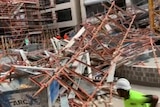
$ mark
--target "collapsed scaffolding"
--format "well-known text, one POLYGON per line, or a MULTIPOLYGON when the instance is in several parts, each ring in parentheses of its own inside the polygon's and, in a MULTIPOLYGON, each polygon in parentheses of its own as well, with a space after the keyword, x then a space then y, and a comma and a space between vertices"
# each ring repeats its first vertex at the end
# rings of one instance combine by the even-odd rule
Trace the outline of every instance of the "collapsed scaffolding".
MULTIPOLYGON (((135 15, 128 13, 117 6, 112 2, 110 7, 105 6, 107 10, 108 10, 106 14, 101 16, 102 17, 95 16, 97 23, 85 23, 76 35, 70 40, 59 40, 51 36, 49 43, 53 45, 48 49, 29 52, 25 52, 25 51, 21 49, 11 50, 12 54, 9 54, 10 58, 8 63, 1 64, 1 71, 2 77, 0 78, 0 82, 9 82, 13 79, 13 75, 26 75, 39 89, 33 96, 40 94, 44 89, 50 86, 53 82, 57 82, 57 84, 61 85, 61 88, 58 88, 58 91, 60 98, 61 106, 64 107, 68 107, 69 105, 72 107, 85 107, 93 105, 97 106, 95 102, 96 97, 101 97, 105 94, 110 95, 102 100, 106 105, 106 107, 111 103, 113 93, 114 77, 115 70, 122 65, 139 56, 145 53, 155 52, 155 48, 154 44, 155 40, 149 35, 151 30, 147 29, 134 29, 132 25, 134 24, 135 15), (6 71, 5 69, 9 69, 6 71)), ((159 69, 158 64, 157 67, 159 69)))
POLYGON ((50 26, 50 28, 46 27, 45 24, 49 21, 53 23, 53 21, 56 22, 56 18, 54 15, 46 16, 45 14, 41 13, 41 11, 45 11, 44 8, 44 6, 39 4, 39 1, 33 1, 35 0, 30 1, 24 0, 26 1, 16 0, 18 1, 8 3, 4 3, 0 5, 1 10, 0 11, 0 20, 1 24, 0 28, 1 32, 1 41, 0 39, 1 44, 0 49, 3 49, 3 51, 8 50, 11 48, 21 48, 25 45, 30 43, 34 43, 45 44, 46 48, 47 48, 49 39, 55 35, 57 30, 57 27, 50 26))

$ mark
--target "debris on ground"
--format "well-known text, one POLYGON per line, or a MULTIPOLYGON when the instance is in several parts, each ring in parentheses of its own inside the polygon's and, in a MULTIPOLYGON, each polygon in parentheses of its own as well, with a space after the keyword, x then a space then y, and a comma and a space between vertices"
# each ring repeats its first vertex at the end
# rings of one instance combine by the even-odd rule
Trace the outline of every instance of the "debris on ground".
MULTIPOLYGON (((110 7, 105 6, 108 11, 104 16, 104 14, 94 17, 95 21, 94 23, 90 22, 83 23, 81 29, 77 32, 75 36, 69 40, 60 40, 54 37, 51 37, 49 43, 48 41, 50 47, 45 49, 40 49, 33 51, 27 51, 23 49, 7 49, 7 53, 3 54, 0 60, 1 64, 0 74, 1 74, 0 82, 2 83, 11 81, 15 79, 22 78, 26 78, 33 83, 31 84, 21 84, 19 88, 23 88, 38 87, 38 90, 34 93, 33 97, 35 97, 48 87, 50 95, 53 97, 52 102, 57 103, 55 102, 58 98, 61 107, 83 107, 96 105, 97 101, 102 102, 107 105, 112 105, 111 101, 113 96, 115 92, 113 87, 115 78, 114 79, 115 70, 119 67, 128 62, 135 59, 141 55, 146 53, 155 52, 155 48, 154 43, 156 40, 148 28, 142 29, 135 29, 133 26, 136 16, 129 13, 116 6, 114 2, 112 2, 110 7)), ((28 48, 28 49, 32 47, 32 43, 28 48)), ((139 64, 143 64, 141 61, 139 64)))

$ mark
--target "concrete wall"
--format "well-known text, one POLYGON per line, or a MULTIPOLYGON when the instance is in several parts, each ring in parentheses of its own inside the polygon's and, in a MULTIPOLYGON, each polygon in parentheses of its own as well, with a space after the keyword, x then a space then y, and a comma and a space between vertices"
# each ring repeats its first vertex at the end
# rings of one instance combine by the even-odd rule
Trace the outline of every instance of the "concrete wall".
MULTIPOLYGON (((150 65, 150 67, 140 66, 142 67, 135 66, 123 65, 123 66, 117 69, 115 75, 115 76, 120 77, 124 77, 128 79, 128 81, 129 79, 131 83, 140 85, 149 86, 156 87, 160 87, 160 74, 158 74, 158 70, 157 67, 152 66, 154 65, 150 65)), ((154 52, 152 52, 148 54, 147 57, 146 56, 145 54, 143 57, 139 58, 142 59, 148 60, 145 58, 150 58, 154 58, 153 53, 154 52), (148 56, 149 54, 149 57, 148 56)), ((156 52, 157 57, 160 57, 160 51, 158 51, 158 50, 159 49, 155 48, 157 50, 156 52)), ((159 45, 158 48, 160 47, 159 45)), ((160 62, 159 63, 160 65, 160 62)))
POLYGON ((80 0, 81 9, 81 13, 82 21, 83 23, 86 19, 87 15, 86 16, 86 11, 84 3, 84 0, 80 0))
POLYGON ((78 24, 82 22, 81 16, 81 12, 80 1, 82 0, 75 0, 78 2, 75 2, 76 14, 78 24))
POLYGON ((157 68, 149 68, 139 67, 127 66, 123 66, 119 68, 116 71, 116 72, 115 76, 118 77, 124 77, 128 79, 131 83, 141 85, 155 87, 160 87, 160 74, 159 76, 157 68))

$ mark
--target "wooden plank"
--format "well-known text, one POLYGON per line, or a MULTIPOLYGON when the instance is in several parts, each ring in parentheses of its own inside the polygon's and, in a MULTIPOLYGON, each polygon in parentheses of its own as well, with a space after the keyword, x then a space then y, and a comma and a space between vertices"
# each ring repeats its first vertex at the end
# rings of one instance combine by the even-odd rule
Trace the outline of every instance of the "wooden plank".
POLYGON ((54 49, 55 53, 58 53, 58 50, 54 41, 54 39, 50 38, 52 39, 50 39, 54 49))
MULTIPOLYGON (((87 68, 89 76, 88 76, 91 80, 92 78, 92 71, 91 67, 87 66, 87 68)), ((86 60, 88 65, 91 65, 89 53, 88 51, 86 54, 86 60)))
POLYGON ((44 52, 48 58, 50 55, 46 49, 44 52))
POLYGON ((21 56, 23 60, 24 62, 25 60, 26 65, 31 65, 29 60, 27 58, 23 50, 21 50, 19 51, 21 56))
POLYGON ((39 72, 33 71, 26 69, 19 69, 20 71, 25 72, 30 74, 37 75, 42 74, 39 72))
POLYGON ((27 69, 36 70, 40 70, 43 71, 41 70, 53 71, 56 69, 52 68, 46 68, 33 66, 24 66, 14 65, 10 65, 16 68, 17 69, 27 69))
POLYGON ((116 63, 113 63, 110 68, 109 70, 109 74, 107 78, 107 82, 113 82, 114 78, 115 71, 116 65, 116 63))
MULTIPOLYGON (((26 69, 18 68, 16 69, 15 67, 15 69, 19 71, 24 72, 35 75, 37 75, 41 74, 41 73, 31 69, 28 69, 24 68, 26 69)), ((11 68, 13 66, 8 64, 3 64, 3 67, 6 68, 11 68)))
MULTIPOLYGON (((117 54, 119 55, 114 54, 117 55, 115 57, 111 62, 111 64, 109 68, 108 73, 109 73, 107 78, 107 82, 112 83, 114 81, 114 77, 116 66, 119 59, 120 61, 120 54, 122 53, 117 54)), ((114 52, 117 53, 118 53, 118 51, 114 52)))
POLYGON ((58 50, 62 49, 61 48, 60 40, 56 39, 58 38, 53 37, 53 39, 58 50))

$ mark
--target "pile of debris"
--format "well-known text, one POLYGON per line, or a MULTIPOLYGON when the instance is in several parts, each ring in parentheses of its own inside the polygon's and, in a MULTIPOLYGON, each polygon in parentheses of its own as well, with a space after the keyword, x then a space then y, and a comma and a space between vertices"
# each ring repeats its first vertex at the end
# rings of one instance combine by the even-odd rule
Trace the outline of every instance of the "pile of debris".
POLYGON ((55 86, 53 90, 58 90, 54 92, 55 96, 58 95, 54 100, 54 101, 60 96, 61 107, 69 107, 69 105, 75 107, 87 107, 92 105, 96 105, 94 101, 101 96, 108 94, 107 100, 102 98, 106 105, 107 104, 111 103, 112 95, 113 94, 114 76, 115 70, 122 65, 135 58, 142 54, 154 51, 154 41, 150 35, 150 30, 146 29, 134 29, 132 25, 136 16, 130 14, 118 7, 117 7, 113 1, 110 7, 105 6, 109 11, 104 15, 99 16, 95 16, 96 23, 85 23, 76 35, 70 40, 59 40, 53 37, 51 40, 52 48, 44 50, 39 50, 28 52, 23 50, 15 49, 10 50, 10 54, 7 54, 6 57, 1 58, 1 75, 0 82, 4 82, 9 81, 16 77, 24 75, 39 87, 39 89, 33 96, 40 94, 45 88, 50 87, 53 83, 55 86), (5 60, 4 63, 2 60, 5 60))

